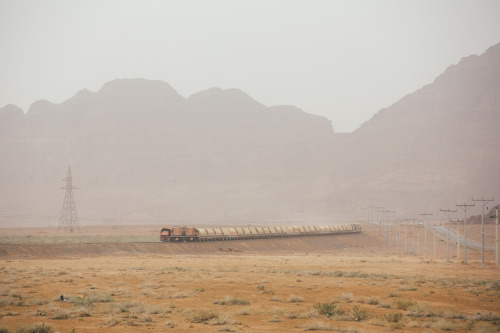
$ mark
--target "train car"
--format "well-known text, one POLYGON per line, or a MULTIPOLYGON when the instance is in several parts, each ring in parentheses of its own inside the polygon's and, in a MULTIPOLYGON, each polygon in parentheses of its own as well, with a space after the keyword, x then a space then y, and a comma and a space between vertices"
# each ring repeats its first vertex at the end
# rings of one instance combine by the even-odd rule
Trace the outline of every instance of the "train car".
POLYGON ((255 227, 251 227, 248 229, 250 229, 252 236, 251 238, 259 238, 259 232, 257 228, 255 227))
POLYGON ((203 228, 199 228, 201 229, 198 229, 198 233, 199 241, 204 241, 208 240, 209 236, 209 232, 208 229, 203 228))
POLYGON ((277 237, 286 237, 286 231, 285 227, 277 226, 276 226, 274 227, 277 233, 275 233, 279 236, 277 237))
POLYGON ((295 226, 291 226, 293 227, 289 227, 287 233, 288 236, 294 236, 292 235, 300 236, 300 231, 299 227, 295 226))
POLYGON ((237 233, 237 237, 238 239, 242 239, 245 238, 245 233, 243 229, 244 228, 235 228, 235 229, 237 233))

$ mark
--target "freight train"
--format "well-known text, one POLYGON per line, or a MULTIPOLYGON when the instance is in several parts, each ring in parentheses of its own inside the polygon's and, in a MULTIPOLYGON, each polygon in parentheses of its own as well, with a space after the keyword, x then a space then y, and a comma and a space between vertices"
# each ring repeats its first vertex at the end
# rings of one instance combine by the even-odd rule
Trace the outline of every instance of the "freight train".
POLYGON ((295 237, 333 235, 360 233, 362 229, 359 224, 342 224, 340 225, 310 226, 276 226, 256 227, 208 228, 176 227, 165 227, 161 229, 160 240, 164 242, 186 242, 231 240, 246 239, 278 238, 295 237))

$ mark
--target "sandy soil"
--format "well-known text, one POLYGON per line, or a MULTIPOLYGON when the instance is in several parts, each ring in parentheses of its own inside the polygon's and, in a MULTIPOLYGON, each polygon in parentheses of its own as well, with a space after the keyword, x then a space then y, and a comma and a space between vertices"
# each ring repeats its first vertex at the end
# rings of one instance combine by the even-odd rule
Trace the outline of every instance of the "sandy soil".
MULTIPOLYGON (((425 331, 494 332, 500 324, 500 268, 494 265, 494 253, 487 252, 485 269, 480 268, 480 251, 469 249, 467 265, 452 257, 450 264, 446 262, 446 242, 437 238, 435 255, 432 235, 428 235, 428 257, 424 256, 422 232, 414 255, 404 255, 404 241, 390 242, 387 248, 376 227, 365 227, 362 234, 338 236, 184 244, 106 242, 97 244, 0 244, 0 325, 13 332, 27 325, 46 325, 60 332, 135 332, 139 331, 190 332, 299 332, 310 330, 349 332, 425 331), (331 310, 332 303, 342 311, 331 310), (61 294, 66 301, 57 301, 61 294)), ((112 232, 120 234, 158 232, 157 227, 116 228, 106 231, 95 227, 92 232, 112 232)), ((51 230, 39 230, 50 235, 51 230)), ((12 236, 19 235, 10 230, 12 236)))

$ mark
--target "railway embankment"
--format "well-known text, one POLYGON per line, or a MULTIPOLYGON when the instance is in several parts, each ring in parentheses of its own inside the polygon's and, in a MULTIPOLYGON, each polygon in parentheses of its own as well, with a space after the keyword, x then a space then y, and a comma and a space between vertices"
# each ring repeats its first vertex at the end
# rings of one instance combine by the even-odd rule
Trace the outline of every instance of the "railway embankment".
POLYGON ((372 246, 379 246, 380 240, 362 232, 358 234, 301 237, 295 238, 281 238, 242 240, 185 243, 169 243, 157 242, 141 243, 137 242, 75 243, 53 244, 0 244, 0 258, 46 258, 107 256, 174 255, 201 255, 223 253, 233 253, 237 255, 241 253, 270 254, 289 253, 319 253, 351 251, 355 251, 372 246))

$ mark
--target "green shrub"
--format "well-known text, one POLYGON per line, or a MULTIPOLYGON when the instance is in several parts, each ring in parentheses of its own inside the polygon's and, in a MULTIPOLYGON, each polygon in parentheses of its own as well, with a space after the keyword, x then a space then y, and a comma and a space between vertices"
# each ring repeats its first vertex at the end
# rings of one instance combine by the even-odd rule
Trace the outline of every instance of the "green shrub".
POLYGON ((343 310, 339 308, 335 302, 325 303, 323 303, 319 302, 321 303, 317 303, 314 305, 314 309, 321 315, 326 315, 327 317, 331 317, 337 315, 341 315, 343 314, 343 310))

